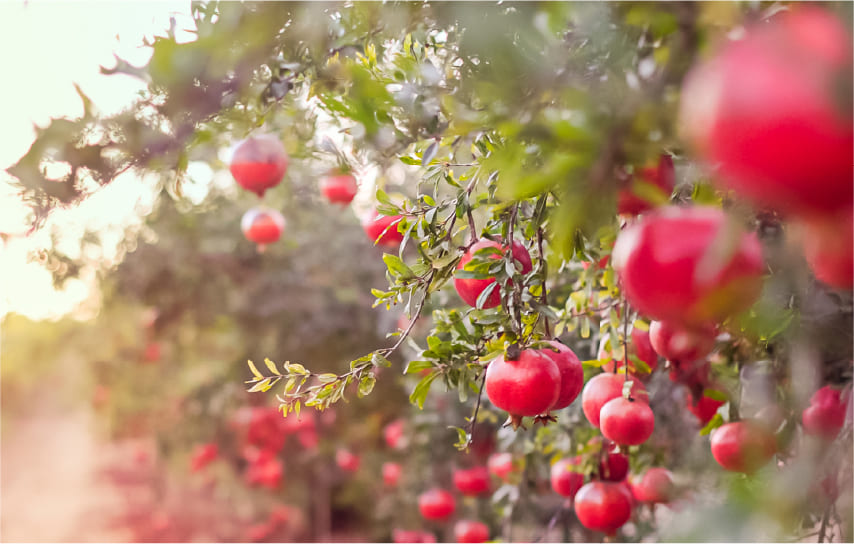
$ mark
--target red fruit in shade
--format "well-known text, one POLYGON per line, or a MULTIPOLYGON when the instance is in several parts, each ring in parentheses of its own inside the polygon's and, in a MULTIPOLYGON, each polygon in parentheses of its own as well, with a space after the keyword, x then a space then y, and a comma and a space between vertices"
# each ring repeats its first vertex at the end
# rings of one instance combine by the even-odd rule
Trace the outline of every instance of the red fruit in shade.
POLYGON ((151 342, 146 345, 143 355, 143 358, 145 362, 153 363, 158 362, 161 358, 161 345, 157 342, 151 342))
POLYGON ((217 458, 218 454, 218 445, 215 443, 208 443, 195 446, 191 455, 190 465, 193 472, 197 472, 201 470, 217 458))
POLYGON ((776 452, 776 440, 773 434, 763 426, 745 420, 726 424, 714 430, 711 436, 711 450, 714 458, 724 469, 736 472, 752 473, 767 463, 776 452))
MULTIPOLYGON (((588 381, 582 392, 582 409, 589 422, 595 427, 600 427, 600 412, 604 405, 611 400, 622 396, 622 391, 626 378, 624 374, 603 373, 595 376, 588 381)), ((648 402, 648 392, 640 381, 630 376, 632 381, 631 392, 632 397, 641 402, 648 402)))
POLYGON ((586 484, 576 494, 574 502, 574 509, 579 520, 586 528, 602 532, 609 535, 613 534, 631 518, 632 500, 631 493, 623 483, 595 481, 586 484))
POLYGON ((504 481, 508 480, 510 474, 514 472, 513 458, 510 453, 494 453, 488 457, 487 465, 489 472, 504 481))
POLYGON ((479 521, 465 520, 458 520, 454 527, 454 535, 456 543, 482 543, 489 539, 489 529, 487 525, 479 521))
POLYGON ((394 529, 392 531, 392 541, 396 543, 436 543, 436 538, 433 533, 426 531, 394 529))
POLYGON ((761 207, 771 207, 785 213, 806 214, 823 213, 851 205, 854 170, 854 126, 852 122, 851 73, 851 36, 845 23, 825 9, 805 6, 750 27, 743 39, 727 42, 712 58, 696 67, 684 80, 680 117, 684 134, 706 160, 719 166, 715 180, 761 207))
POLYGON ((463 495, 470 496, 476 496, 490 493, 490 482, 489 469, 485 466, 480 467, 475 467, 468 469, 459 469, 454 471, 453 476, 453 481, 454 485, 463 495))
POLYGON ((418 499, 419 510, 423 518, 430 520, 442 521, 450 517, 455 512, 455 500, 452 494, 443 489, 437 488, 433 488, 421 494, 418 499))
POLYGON ((623 445, 638 445, 644 442, 651 436, 654 429, 654 414, 646 402, 640 401, 631 401, 622 397, 618 397, 609 401, 600 410, 600 427, 603 435, 618 444, 623 445))
POLYGON ((851 290, 854 285, 854 209, 849 208, 838 214, 812 217, 795 221, 795 226, 800 232, 800 239, 805 259, 816 278, 825 284, 835 288, 851 290))
POLYGON ((560 389, 558 398, 550 410, 558 410, 569 406, 577 397, 581 391, 584 385, 583 376, 583 367, 580 361, 574 352, 568 346, 556 341, 550 341, 547 343, 558 351, 547 348, 540 349, 541 352, 555 363, 560 373, 560 389))
POLYGON ((244 235, 248 240, 261 246, 275 242, 279 240, 285 228, 285 220, 281 213, 276 210, 262 207, 258 207, 248 210, 243 216, 241 222, 241 229, 244 235))
POLYGON ((397 487, 402 471, 402 467, 397 463, 391 462, 387 462, 382 464, 382 474, 384 485, 388 487, 397 487))
POLYGON ((234 151, 230 165, 230 171, 237 182, 242 188, 256 193, 259 197, 263 196, 266 190, 280 183, 288 167, 288 157, 281 142, 277 137, 270 135, 261 135, 247 138, 238 144, 234 151))
POLYGON ((383 436, 385 441, 389 448, 394 449, 401 449, 405 447, 404 428, 404 422, 402 419, 398 419, 391 422, 386 425, 383 430, 383 436))
POLYGON ((358 192, 358 185, 354 177, 349 174, 333 174, 322 178, 319 184, 321 192, 330 203, 345 205, 349 204, 358 192))
POLYGON ((356 472, 360 465, 360 457, 357 455, 346 449, 338 449, 335 456, 335 460, 338 467, 347 472, 356 472))
MULTIPOLYGON (((475 307, 479 296, 487 289, 496 284, 496 279, 493 277, 480 279, 468 278, 454 278, 454 285, 457 292, 464 302, 470 306, 475 307)), ((488 257, 499 260, 501 252, 507 249, 498 242, 486 239, 482 239, 471 246, 467 252, 461 258, 457 266, 457 270, 465 269, 466 265, 471 261, 477 251, 487 248, 493 248, 497 251, 488 257)), ((523 274, 530 272, 532 268, 531 258, 527 250, 520 242, 514 240, 512 247, 512 253, 515 261, 521 265, 523 274)), ((494 308, 501 304, 500 289, 496 285, 487 296, 481 308, 494 308)))
POLYGON ((244 476, 249 485, 260 485, 274 490, 280 487, 284 472, 284 467, 280 459, 274 457, 272 453, 265 449, 257 458, 251 460, 244 476))
POLYGON ((660 320, 695 325, 721 321, 731 315, 748 309, 759 296, 762 285, 763 260, 760 243, 755 233, 728 233, 731 222, 721 209, 702 206, 683 207, 667 206, 650 213, 620 233, 614 249, 612 262, 629 303, 644 315, 660 320))
MULTIPOLYGON (((650 340, 650 333, 635 327, 630 334, 631 342, 628 347, 629 354, 637 357, 649 367, 649 373, 645 372, 639 372, 634 362, 630 359, 629 369, 631 373, 636 373, 641 380, 649 377, 651 372, 657 368, 658 360, 658 355, 652 347, 650 340)), ((606 372, 615 372, 615 366, 618 371, 625 366, 623 353, 622 352, 623 348, 618 346, 612 353, 617 352, 618 358, 612 358, 610 362, 601 367, 606 372)), ((609 356, 605 350, 604 341, 598 355, 599 360, 609 356)), ((603 341, 607 338, 603 336, 603 341)))
POLYGON ((725 401, 720 401, 704 395, 695 403, 692 396, 688 394, 686 403, 687 410, 693 414, 698 419, 699 423, 703 427, 708 424, 717 412, 720 407, 725 404, 725 401))
POLYGON ((612 452, 605 452, 599 466, 599 478, 606 481, 612 481, 616 482, 623 481, 627 476, 629 468, 629 459, 625 454, 612 452))
POLYGON ((494 360, 487 367, 485 379, 485 392, 490 401, 497 407, 508 412, 512 417, 535 416, 548 411, 554 404, 561 390, 561 373, 552 359, 544 355, 538 350, 527 349, 522 350, 517 360, 505 360, 502 356, 494 360))
POLYGON ((714 326, 708 325, 704 326, 688 327, 675 323, 666 321, 654 321, 650 324, 649 337, 651 345, 656 352, 670 362, 691 363, 707 357, 714 348, 717 334, 714 326))
POLYGON ((403 240, 403 235, 398 230, 398 226, 403 217, 398 215, 392 216, 379 215, 375 210, 362 221, 362 226, 369 239, 377 245, 393 248, 397 248, 403 240))
POLYGON ((573 498, 584 483, 584 474, 580 473, 581 467, 581 458, 579 457, 561 459, 553 464, 550 471, 550 480, 552 488, 555 492, 565 497, 573 498))
POLYGON ((827 440, 834 440, 844 425, 847 409, 847 402, 842 399, 841 392, 828 386, 824 386, 814 393, 810 400, 810 405, 803 411, 802 418, 803 431, 807 434, 820 437, 827 440))
POLYGON ((629 483, 632 493, 636 501, 644 503, 668 503, 675 495, 676 490, 673 475, 670 471, 664 468, 655 467, 649 469, 640 476, 630 478, 629 483))
POLYGON ((617 211, 620 215, 637 215, 653 208, 658 204, 669 200, 675 186, 675 171, 671 155, 661 154, 657 167, 643 167, 634 178, 627 178, 624 183, 624 187, 618 191, 617 211))

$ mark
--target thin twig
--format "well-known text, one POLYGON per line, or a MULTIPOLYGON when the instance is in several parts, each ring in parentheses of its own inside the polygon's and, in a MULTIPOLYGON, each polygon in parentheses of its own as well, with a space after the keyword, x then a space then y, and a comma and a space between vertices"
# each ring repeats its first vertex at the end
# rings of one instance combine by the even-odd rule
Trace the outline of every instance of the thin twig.
POLYGON ((485 383, 485 378, 486 372, 484 367, 482 377, 481 375, 480 385, 473 413, 470 420, 468 445, 473 444, 475 436, 475 429, 481 402, 482 395, 485 383))

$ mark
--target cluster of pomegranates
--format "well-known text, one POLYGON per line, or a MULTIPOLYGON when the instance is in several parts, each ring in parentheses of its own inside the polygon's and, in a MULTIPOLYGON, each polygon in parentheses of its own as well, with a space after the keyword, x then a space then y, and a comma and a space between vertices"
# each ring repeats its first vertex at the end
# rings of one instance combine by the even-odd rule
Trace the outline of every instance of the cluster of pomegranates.
MULTIPOLYGON (((240 187, 255 193, 262 199, 267 190, 278 185, 282 180, 287 170, 289 160, 280 140, 273 135, 259 135, 250 137, 240 142, 235 148, 229 168, 232 175, 240 187)), ((285 218, 278 210, 259 205, 247 211, 242 218, 241 225, 242 232, 247 239, 257 244, 259 251, 263 251, 266 246, 279 240, 286 226, 285 218)), ((355 178, 349 171, 338 169, 321 178, 319 184, 320 192, 330 203, 345 206, 351 203, 358 191, 358 185, 355 178)), ((398 222, 400 218, 390 218, 374 213, 363 221, 363 227, 372 241, 382 236, 378 243, 390 246, 400 244, 402 237, 394 228, 388 229, 389 225, 398 222)))

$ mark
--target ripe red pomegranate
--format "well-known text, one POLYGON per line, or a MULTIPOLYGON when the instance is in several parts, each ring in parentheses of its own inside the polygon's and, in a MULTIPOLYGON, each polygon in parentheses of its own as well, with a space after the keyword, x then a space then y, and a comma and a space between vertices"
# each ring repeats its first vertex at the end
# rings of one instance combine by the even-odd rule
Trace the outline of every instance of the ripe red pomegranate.
POLYGON ((841 213, 830 215, 812 217, 796 221, 794 225, 800 234, 800 239, 806 261, 817 279, 831 287, 850 290, 854 287, 854 208, 849 208, 841 213))
MULTIPOLYGON (((472 307, 476 307, 477 300, 481 293, 496 282, 494 277, 480 279, 466 278, 454 278, 454 285, 457 292, 464 302, 472 307)), ((486 239, 482 239, 471 246, 458 263, 457 270, 462 270, 472 259, 477 251, 487 248, 494 248, 498 251, 489 258, 499 259, 499 253, 507 249, 498 242, 486 239)), ((531 258, 526 248, 518 241, 514 240, 512 247, 512 253, 515 261, 522 265, 522 272, 526 274, 532 270, 531 258)), ((496 286, 485 299, 482 308, 493 308, 501 304, 500 291, 496 286)))
POLYGON ((383 436, 385 441, 389 448, 398 450, 403 449, 406 445, 406 441, 404 435, 404 419, 397 419, 387 424, 383 430, 383 436))
POLYGON ((455 524, 454 531, 454 535, 456 543, 481 543, 486 542, 489 538, 489 527, 482 522, 470 520, 460 520, 455 524))
POLYGON ((384 216, 374 211, 365 218, 362 222, 362 226, 368 237, 375 244, 393 248, 397 248, 403 240, 403 235, 398 230, 398 226, 403 217, 398 215, 394 216, 384 216))
POLYGON ((485 379, 485 392, 490 401, 497 407, 509 413, 514 425, 519 425, 523 416, 536 416, 547 412, 555 403, 561 390, 561 373, 552 359, 542 354, 539 350, 526 349, 521 351, 517 360, 507 360, 500 356, 488 364, 485 379))
POLYGON ((467 469, 458 469, 453 472, 453 481, 454 485, 460 493, 466 496, 476 496, 490 493, 491 484, 488 467, 484 466, 480 466, 467 469))
POLYGON ((748 28, 746 38, 726 43, 714 57, 694 69, 685 79, 680 115, 683 132, 705 159, 719 166, 717 181, 760 206, 774 208, 785 213, 819 214, 851 205, 854 137, 851 91, 844 88, 851 80, 851 36, 844 22, 824 9, 810 7, 793 10, 748 28))
POLYGON ((280 488, 284 472, 284 467, 282 461, 268 453, 260 455, 256 460, 250 462, 248 466, 244 477, 250 486, 259 485, 274 490, 280 488))
POLYGON ((347 472, 356 472, 360 465, 360 457, 357 455, 346 449, 338 449, 335 456, 336 464, 338 467, 347 472))
POLYGON ((649 469, 639 477, 629 477, 629 484, 633 495, 636 501, 644 503, 659 503, 664 504, 669 502, 674 498, 676 490, 673 475, 669 470, 659 467, 654 467, 649 469))
POLYGON ((675 172, 672 157, 666 154, 661 154, 657 167, 642 167, 634 179, 627 176, 623 183, 623 187, 618 192, 617 210, 619 215, 638 215, 655 207, 655 203, 639 194, 637 189, 634 185, 638 183, 646 185, 643 189, 644 194, 648 191, 658 193, 663 200, 669 200, 675 186, 675 172))
POLYGON ((285 227, 285 220, 281 213, 276 210, 262 207, 258 207, 248 210, 243 216, 241 222, 241 228, 244 235, 248 240, 257 244, 260 250, 268 244, 273 243, 279 240, 285 227))
MULTIPOLYGON (((658 355, 651 345, 650 338, 650 332, 634 327, 630 334, 631 342, 628 347, 630 357, 629 364, 629 369, 630 373, 635 374, 642 380, 650 377, 651 373, 657 368, 658 360, 658 355), (631 359, 631 355, 635 355, 649 367, 650 373, 640 373, 635 364, 631 359)), ((617 371, 625 367, 625 358, 622 352, 623 348, 618 346, 612 353, 616 351, 619 356, 602 366, 605 372, 615 372, 615 365, 617 371)), ((599 350, 598 358, 602 359, 609 356, 605 350, 604 341, 599 350)), ((603 340, 607 338, 603 336, 603 340)))
POLYGON ((508 453, 495 453, 490 455, 487 462, 487 466, 491 474, 492 474, 503 481, 508 481, 510 475, 515 471, 512 454, 508 453))
POLYGON ((235 149, 231 160, 230 171, 237 182, 242 188, 256 193, 259 197, 263 196, 266 190, 279 184, 284 176, 288 166, 288 157, 281 142, 277 137, 270 135, 262 135, 248 138, 239 143, 235 149))
POLYGON ((191 471, 196 472, 200 471, 217 458, 218 454, 218 445, 215 443, 198 444, 193 450, 190 461, 191 471))
POLYGON ((624 454, 611 451, 605 451, 599 465, 599 478, 606 481, 612 481, 616 482, 623 481, 627 476, 629 468, 629 458, 624 454))
POLYGON ((584 474, 580 473, 581 467, 581 457, 575 457, 562 459, 553 464, 550 471, 550 480, 552 488, 555 492, 565 497, 573 498, 584 483, 584 474))
POLYGON ((350 203, 358 192, 358 185, 355 179, 351 174, 336 172, 322 178, 319 183, 321 192, 330 203, 343 205, 345 206, 350 203))
POLYGON ((579 520, 586 528, 602 532, 608 535, 612 535, 631 518, 632 506, 632 497, 624 483, 593 481, 583 486, 575 496, 574 505, 575 511, 579 520))
POLYGON ((654 414, 646 402, 640 401, 633 401, 619 396, 609 401, 600 410, 600 425, 602 433, 605 437, 621 445, 638 445, 646 441, 651 436, 654 429, 654 414))
POLYGON ((717 462, 726 470, 737 472, 752 473, 767 463, 776 453, 776 440, 773 434, 763 426, 745 420, 726 424, 714 430, 711 436, 711 451, 717 462))
MULTIPOLYGON (((606 403, 615 398, 621 397, 626 378, 624 374, 601 373, 588 380, 582 392, 582 409, 589 422, 595 427, 600 427, 600 411, 606 403)), ((630 376, 632 381, 631 392, 632 397, 641 402, 648 402, 648 393, 642 383, 630 376)))
POLYGON ((444 489, 437 488, 433 488, 421 494, 418 499, 419 510, 421 514, 425 519, 430 520, 442 521, 450 517, 455 512, 455 501, 453 495, 444 489))
POLYGON ((692 395, 686 397, 687 410, 693 414, 698 419, 699 423, 703 427, 708 424, 715 415, 717 411, 725 402, 714 399, 704 395, 695 404, 692 395))
POLYGON ((668 206, 652 212, 620 233, 613 254, 613 263, 628 301, 641 313, 656 319, 691 325, 719 322, 731 315, 747 309, 759 296, 762 285, 763 260, 761 246, 755 233, 740 233, 731 250, 719 241, 726 241, 728 220, 722 210, 703 206, 684 207, 668 206))
POLYGON ((715 327, 710 325, 694 327, 686 327, 676 323, 665 321, 653 321, 650 325, 649 338, 653 349, 660 355, 671 362, 690 363, 703 359, 709 355, 714 347, 717 335, 715 327))
POLYGON ((385 462, 382 466, 382 474, 384 485, 388 487, 397 487, 402 472, 402 468, 398 463, 390 462, 385 462))
POLYGON ((824 386, 814 393, 810 400, 810 405, 803 411, 802 418, 803 431, 807 434, 820 437, 827 440, 834 440, 844 425, 847 409, 847 401, 841 398, 841 392, 828 386, 824 386))
POLYGON ((580 361, 574 352, 567 346, 557 341, 550 341, 547 343, 557 351, 547 348, 539 350, 555 363, 560 373, 560 390, 557 400, 551 408, 551 410, 557 410, 562 409, 570 405, 580 393, 584 385, 583 376, 583 367, 580 361))

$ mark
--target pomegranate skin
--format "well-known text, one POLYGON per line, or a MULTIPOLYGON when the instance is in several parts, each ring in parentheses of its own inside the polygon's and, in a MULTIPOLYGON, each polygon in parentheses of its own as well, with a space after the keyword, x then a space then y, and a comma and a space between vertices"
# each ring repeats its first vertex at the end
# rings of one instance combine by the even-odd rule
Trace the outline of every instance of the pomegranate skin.
MULTIPOLYGON (((641 182, 652 185, 660 191, 663 197, 670 197, 675 186, 675 171, 671 155, 661 154, 657 167, 649 167, 641 168, 638 175, 641 182)), ((632 179, 626 179, 627 187, 622 188, 618 193, 617 210, 619 215, 638 215, 655 207, 653 204, 632 190, 632 179)))
POLYGON ((557 410, 562 409, 570 405, 579 395, 584 385, 583 376, 583 367, 579 359, 576 355, 568 346, 556 341, 550 341, 547 343, 558 351, 547 348, 540 350, 542 354, 551 359, 557 366, 560 373, 560 391, 557 400, 550 410, 557 410))
POLYGON ((627 487, 622 483, 594 481, 583 486, 576 495, 574 502, 575 511, 579 520, 586 528, 602 532, 608 535, 613 534, 630 519, 632 508, 632 497, 627 487))
POLYGON ((715 328, 711 326, 695 327, 685 327, 668 321, 653 321, 650 325, 649 337, 651 345, 656 352, 669 361, 681 363, 691 363, 707 357, 714 348, 717 334, 715 328))
POLYGON ((838 289, 851 290, 854 285, 854 208, 850 208, 838 214, 832 215, 811 217, 795 221, 794 226, 799 232, 804 256, 815 277, 823 283, 838 289))
POLYGON ((248 138, 239 143, 234 151, 229 168, 235 180, 242 188, 256 193, 259 197, 263 196, 266 190, 279 184, 287 171, 288 163, 288 158, 280 140, 272 135, 262 135, 248 138))
POLYGON ((260 245, 264 245, 278 241, 285 227, 285 218, 276 210, 261 207, 257 207, 249 210, 244 214, 241 220, 241 229, 244 235, 248 240, 260 245))
POLYGON ((621 453, 610 452, 606 452, 599 466, 599 475, 601 480, 608 481, 612 481, 616 482, 623 481, 627 476, 629 468, 629 461, 627 456, 621 453))
POLYGON ((370 240, 377 245, 393 248, 397 248, 403 240, 403 235, 397 229, 398 223, 404 218, 401 216, 389 216, 381 215, 375 211, 362 221, 362 227, 370 240))
MULTIPOLYGON (((470 306, 476 307, 477 300, 481 293, 495 283, 497 279, 493 277, 480 279, 470 278, 454 278, 454 285, 457 292, 464 302, 470 306)), ((486 239, 482 239, 471 246, 467 252, 461 258, 457 266, 457 270, 464 269, 465 265, 470 262, 477 251, 485 248, 492 247, 504 252, 505 248, 498 242, 486 239)), ((530 254, 520 242, 514 240, 512 247, 512 253, 515 261, 521 264, 523 273, 529 273, 532 269, 530 254)), ((499 288, 494 288, 487 297, 482 308, 493 308, 499 306, 501 301, 499 288)), ((490 257, 496 259, 500 258, 497 254, 490 257)))
POLYGON ((727 218, 722 210, 704 206, 681 207, 667 206, 652 212, 621 232, 615 245, 612 261, 626 298, 639 312, 654 319, 695 326, 719 322, 750 307, 759 296, 762 286, 763 259, 761 245, 755 233, 741 233, 732 251, 726 251, 725 263, 719 260, 708 262, 707 252, 717 250, 713 245, 720 234, 726 237, 727 218))
POLYGON ((495 453, 489 456, 487 463, 489 472, 503 481, 508 481, 509 477, 514 471, 512 454, 504 452, 506 453, 495 453))
POLYGON ((561 374, 556 364, 538 350, 525 349, 521 351, 518 360, 506 360, 500 357, 492 361, 487 368, 485 379, 485 392, 490 401, 497 407, 508 412, 512 416, 535 416, 550 410, 560 394, 561 374))
POLYGON ((669 470, 659 467, 654 467, 649 469, 642 475, 636 478, 630 478, 629 483, 632 493, 636 501, 643 503, 664 504, 668 503, 675 496, 675 487, 673 475, 669 470))
POLYGON ((390 462, 385 462, 382 466, 382 474, 384 485, 388 487, 396 487, 402 474, 402 468, 398 463, 390 462))
POLYGON ((570 458, 562 459, 553 464, 550 470, 550 481, 552 489, 560 495, 571 499, 574 498, 578 491, 584 485, 584 476, 580 471, 581 457, 570 458))
POLYGON ((703 395, 695 405, 691 396, 689 395, 686 401, 686 409, 690 412, 698 419, 699 423, 703 427, 708 424, 717 412, 717 410, 726 402, 713 399, 713 398, 703 395))
MULTIPOLYGON (((622 390, 627 377, 623 374, 602 373, 591 378, 584 387, 582 394, 582 409, 589 422, 595 427, 600 427, 600 411, 607 402, 622 395, 622 390)), ((648 402, 648 392, 640 381, 630 376, 632 381, 631 392, 634 399, 643 402, 648 402)))
POLYGON ((810 406, 803 411, 802 418, 803 429, 806 434, 816 436, 826 440, 834 440, 844 425, 848 403, 841 400, 841 392, 828 386, 824 386, 813 394, 810 400, 810 406))
POLYGON ((321 179, 319 184, 321 192, 330 203, 345 205, 351 203, 358 191, 358 185, 354 177, 349 174, 338 174, 327 176, 321 179))
POLYGON ((605 404, 600 411, 600 424, 602 435, 620 445, 639 445, 649 439, 654 429, 654 415, 647 403, 638 401, 631 401, 622 397, 618 397, 605 404))
POLYGON ((726 424, 714 430, 711 437, 711 450, 714 458, 724 469, 735 472, 750 473, 754 472, 768 462, 776 452, 776 441, 774 435, 763 426, 744 421, 726 424))
POLYGON ((443 521, 450 517, 455 511, 455 501, 453 495, 444 489, 437 488, 433 488, 421 494, 418 499, 419 510, 421 514, 425 519, 430 520, 443 521))
POLYGON ((716 182, 763 207, 769 207, 788 214, 824 213, 852 203, 854 129, 850 90, 844 91, 845 80, 850 84, 851 56, 851 37, 844 23, 822 8, 809 7, 796 9, 749 28, 744 39, 725 44, 715 57, 693 69, 686 78, 683 88, 680 116, 681 131, 707 161, 719 166, 716 182))
POLYGON ((456 543, 482 543, 489 539, 489 528, 483 523, 478 521, 468 520, 459 520, 454 527, 454 535, 456 543))
POLYGON ((457 490, 462 494, 468 496, 476 496, 490 493, 490 486, 491 482, 488 468, 484 466, 482 467, 474 467, 470 469, 459 469, 453 472, 453 483, 457 490))

